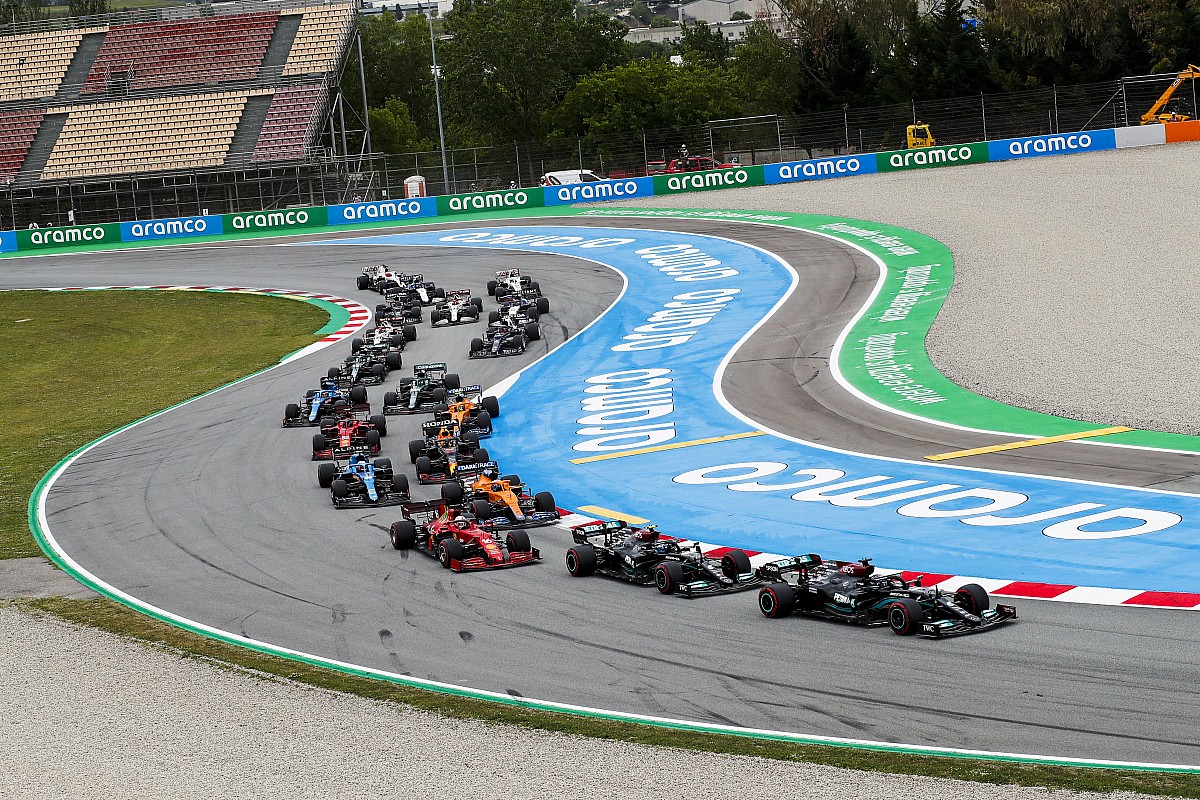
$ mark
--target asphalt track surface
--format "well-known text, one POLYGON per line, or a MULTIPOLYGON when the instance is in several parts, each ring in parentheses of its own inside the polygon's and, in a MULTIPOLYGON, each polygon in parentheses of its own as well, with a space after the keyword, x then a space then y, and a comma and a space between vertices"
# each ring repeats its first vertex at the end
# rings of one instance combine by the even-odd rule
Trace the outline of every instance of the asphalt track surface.
MULTIPOLYGON (((54 536, 79 563, 122 591, 191 619, 274 644, 370 667, 529 697, 644 714, 860 739, 1063 756, 1200 765, 1194 722, 1200 715, 1194 685, 1200 653, 1191 613, 1021 601, 1022 621, 982 636, 921 642, 809 619, 765 620, 747 594, 687 601, 601 579, 572 580, 561 564, 570 537, 558 528, 532 532, 546 563, 505 572, 454 575, 420 554, 392 551, 385 532, 396 510, 334 510, 316 484, 307 429, 279 429, 280 411, 350 348, 346 341, 139 425, 90 451, 66 472, 48 495, 47 509, 54 536)), ((466 361, 471 326, 429 332, 405 351, 405 364, 445 360, 468 381, 493 384, 585 326, 618 295, 621 280, 608 269, 554 256, 387 247, 297 248, 246 243, 11 260, 0 278, 2 287, 175 283, 283 287, 374 300, 352 288, 359 266, 383 260, 405 271, 422 271, 445 287, 481 286, 495 270, 517 265, 540 281, 553 306, 540 341, 522 358, 466 361)), ((744 413, 777 429, 818 442, 883 455, 915 457, 971 445, 971 436, 884 414, 854 401, 827 374, 827 350, 874 280, 873 263, 827 240, 772 228, 706 221, 670 221, 671 228, 727 236, 772 250, 798 269, 802 281, 793 301, 743 347, 725 376, 724 392, 744 413)), ((1144 486, 1186 478, 1193 470, 1185 457, 1057 445, 991 457, 982 466, 1144 486)), ((421 417, 391 417, 384 452, 400 465, 421 417)), ((664 220, 604 219, 605 227, 669 227, 664 220)))

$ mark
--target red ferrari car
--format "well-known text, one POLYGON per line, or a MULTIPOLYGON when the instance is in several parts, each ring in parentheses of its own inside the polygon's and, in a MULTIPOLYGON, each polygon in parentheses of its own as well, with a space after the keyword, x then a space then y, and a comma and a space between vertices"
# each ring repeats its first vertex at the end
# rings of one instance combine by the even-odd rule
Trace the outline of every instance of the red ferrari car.
POLYGON ((503 541, 494 527, 481 525, 479 521, 449 506, 442 500, 408 502, 400 505, 404 519, 392 523, 389 532, 392 545, 396 550, 415 549, 440 561, 443 566, 457 572, 504 568, 534 563, 541 558, 540 552, 531 546, 527 532, 517 529, 506 531, 503 541))
POLYGON ((381 437, 386 435, 386 418, 380 414, 368 417, 364 414, 355 414, 321 427, 321 432, 313 435, 313 453, 312 460, 331 460, 348 457, 355 454, 369 456, 380 454, 381 447, 381 437))

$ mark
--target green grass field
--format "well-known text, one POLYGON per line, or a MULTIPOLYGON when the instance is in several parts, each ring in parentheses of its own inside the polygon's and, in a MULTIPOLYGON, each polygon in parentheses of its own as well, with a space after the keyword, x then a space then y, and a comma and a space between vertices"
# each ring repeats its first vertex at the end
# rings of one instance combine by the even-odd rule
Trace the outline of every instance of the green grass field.
MULTIPOLYGON (((40 554, 27 528, 26 505, 35 483, 64 455, 119 426, 275 363, 280 357, 313 341, 327 317, 313 305, 268 298, 214 293, 109 291, 68 293, 0 292, 0 333, 11 350, 0 378, 0 403, 8 415, 10 436, 0 458, 0 557, 13 558, 40 554)), ((652 726, 592 719, 461 698, 349 675, 236 647, 170 626, 106 599, 82 601, 53 599, 14 601, 21 607, 163 646, 185 655, 209 659, 316 686, 433 711, 445 715, 622 741, 824 764, 848 768, 952 778, 996 784, 1014 784, 1096 791, 1131 791, 1168 796, 1200 798, 1200 775, 1074 768, 922 756, 857 749, 792 744, 734 736, 681 732, 652 726)))
POLYGON ((0 292, 0 334, 8 354, 0 379, 0 407, 5 409, 9 434, 0 455, 0 559, 41 554, 27 527, 26 506, 34 485, 54 464, 80 446, 127 423, 277 362, 279 358, 316 340, 311 334, 325 323, 328 315, 310 304, 262 297, 213 293, 134 291, 100 292, 0 292))

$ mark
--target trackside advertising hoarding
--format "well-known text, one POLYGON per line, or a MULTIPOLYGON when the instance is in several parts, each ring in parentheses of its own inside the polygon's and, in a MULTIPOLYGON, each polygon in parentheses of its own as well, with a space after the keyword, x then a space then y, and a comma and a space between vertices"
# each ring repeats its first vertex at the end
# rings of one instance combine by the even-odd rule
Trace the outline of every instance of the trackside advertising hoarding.
POLYGON ((762 166, 741 167, 653 176, 654 192, 657 195, 747 186, 761 186, 765 184, 764 170, 762 166))
POLYGON ((189 217, 128 222, 120 223, 121 241, 129 242, 146 240, 169 239, 220 234, 224 232, 221 215, 208 215, 207 216, 189 217))
POLYGON ((0 252, 12 252, 18 249, 16 234, 12 231, 4 231, 0 233, 0 252))
POLYGON ((272 230, 326 226, 328 217, 326 207, 309 207, 222 215, 225 232, 230 233, 264 230, 272 230))
POLYGON ((861 174, 877 173, 876 162, 873 154, 833 157, 764 165, 765 183, 769 185, 791 182, 815 180, 861 174))
POLYGON ((941 167, 972 163, 985 163, 989 160, 987 144, 981 142, 966 144, 934 147, 899 151, 885 152, 875 154, 877 168, 878 172, 892 172, 913 169, 941 167))
POLYGON ((649 197, 655 194, 654 180, 649 177, 597 181, 544 187, 544 205, 551 206, 588 202, 619 200, 637 197, 649 197))
POLYGON ((542 187, 532 187, 527 189, 520 189, 437 196, 437 216, 485 211, 535 207, 544 206, 542 187))
POLYGON ((438 212, 436 199, 431 197, 421 197, 328 206, 328 224, 334 226, 356 224, 375 221, 389 221, 436 216, 438 212))
POLYGON ((121 232, 119 223, 106 223, 101 225, 58 227, 16 231, 17 249, 21 251, 82 245, 90 246, 117 243, 121 241, 121 232))
POLYGON ((1115 130, 1110 129, 1000 140, 989 142, 988 147, 989 160, 996 161, 1080 152, 1111 150, 1116 148, 1115 130))

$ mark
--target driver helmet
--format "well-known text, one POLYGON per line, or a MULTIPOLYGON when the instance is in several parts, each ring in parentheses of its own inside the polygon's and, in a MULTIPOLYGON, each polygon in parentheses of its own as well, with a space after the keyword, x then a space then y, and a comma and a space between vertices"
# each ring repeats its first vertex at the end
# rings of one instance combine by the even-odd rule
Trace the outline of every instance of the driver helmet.
POLYGON ((328 377, 324 377, 321 382, 321 388, 327 390, 337 389, 337 383, 335 379, 328 377))
POLYGON ((459 531, 467 530, 470 526, 470 521, 463 517, 456 516, 449 520, 449 524, 452 529, 459 531))
POLYGON ((634 535, 635 541, 648 544, 657 541, 659 533, 656 525, 647 525, 646 527, 637 531, 634 535))

